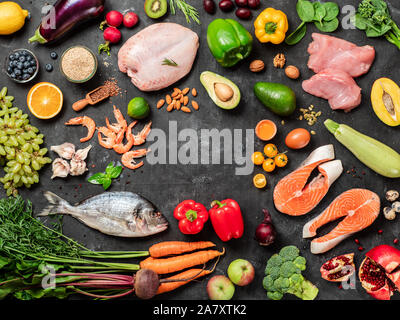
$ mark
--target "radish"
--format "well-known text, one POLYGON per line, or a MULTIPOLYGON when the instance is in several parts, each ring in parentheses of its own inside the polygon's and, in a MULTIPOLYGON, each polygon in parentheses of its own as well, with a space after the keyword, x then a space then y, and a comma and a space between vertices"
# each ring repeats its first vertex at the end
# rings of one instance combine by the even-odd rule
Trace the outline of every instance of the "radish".
POLYGON ((110 49, 111 49, 109 45, 118 43, 121 39, 122 36, 120 31, 117 28, 113 27, 109 27, 104 30, 103 37, 106 42, 105 44, 101 44, 98 48, 99 54, 101 54, 104 50, 109 56, 110 54, 110 49))
POLYGON ((130 28, 134 27, 139 21, 139 18, 137 14, 133 12, 129 12, 125 14, 123 18, 123 23, 125 27, 130 28))
POLYGON ((123 16, 119 11, 113 10, 109 12, 108 12, 106 16, 106 20, 101 23, 100 25, 100 29, 103 30, 105 24, 106 25, 107 24, 109 26, 118 28, 123 22, 124 17, 123 16))

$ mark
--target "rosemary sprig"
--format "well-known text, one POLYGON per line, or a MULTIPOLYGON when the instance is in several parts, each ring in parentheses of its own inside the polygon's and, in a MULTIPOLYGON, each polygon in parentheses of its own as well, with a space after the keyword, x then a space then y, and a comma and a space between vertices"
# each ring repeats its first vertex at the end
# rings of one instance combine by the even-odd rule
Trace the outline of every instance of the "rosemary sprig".
POLYGON ((175 6, 180 10, 182 11, 185 16, 187 23, 191 23, 190 18, 198 24, 200 24, 199 15, 198 10, 194 7, 187 3, 186 0, 170 0, 170 10, 171 14, 175 15, 176 11, 175 6))
POLYGON ((162 65, 165 65, 177 67, 178 65, 174 60, 165 58, 162 63, 162 65))

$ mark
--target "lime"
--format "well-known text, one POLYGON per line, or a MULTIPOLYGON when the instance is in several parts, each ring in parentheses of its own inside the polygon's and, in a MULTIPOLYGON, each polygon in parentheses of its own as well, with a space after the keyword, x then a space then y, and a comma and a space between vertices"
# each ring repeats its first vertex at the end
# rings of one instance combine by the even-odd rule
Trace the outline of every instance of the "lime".
POLYGON ((144 98, 140 97, 136 97, 130 101, 128 105, 127 112, 130 117, 134 119, 138 119, 138 120, 146 118, 149 114, 150 112, 150 108, 148 103, 144 98))

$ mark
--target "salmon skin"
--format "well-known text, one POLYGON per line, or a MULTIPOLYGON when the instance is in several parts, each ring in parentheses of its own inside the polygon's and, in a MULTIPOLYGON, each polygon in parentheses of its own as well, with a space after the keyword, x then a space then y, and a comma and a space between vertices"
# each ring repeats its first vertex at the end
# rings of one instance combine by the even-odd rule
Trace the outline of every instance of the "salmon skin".
POLYGON ((316 207, 324 197, 335 180, 342 174, 343 170, 342 164, 340 160, 333 160, 335 157, 333 145, 329 144, 315 149, 300 166, 300 167, 279 181, 274 190, 273 198, 276 209, 281 212, 293 216, 298 216, 306 214, 316 207), (318 167, 319 175, 312 180, 308 185, 307 182, 313 170, 318 167))
POLYGON ((353 234, 366 228, 374 222, 380 213, 380 200, 378 194, 366 189, 351 189, 341 194, 318 216, 307 223, 303 229, 303 238, 307 238, 314 237, 318 228, 341 217, 345 217, 331 232, 324 236, 313 240, 311 243, 311 253, 316 254, 323 253, 330 250, 342 241, 353 234))

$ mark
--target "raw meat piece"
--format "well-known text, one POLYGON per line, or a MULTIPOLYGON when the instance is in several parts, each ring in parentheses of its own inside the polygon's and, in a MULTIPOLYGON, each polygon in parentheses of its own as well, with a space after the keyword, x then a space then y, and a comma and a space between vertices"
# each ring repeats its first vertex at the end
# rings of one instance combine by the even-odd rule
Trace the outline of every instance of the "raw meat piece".
POLYGON ((341 194, 318 216, 306 224, 303 229, 303 238, 307 238, 314 237, 318 228, 328 223, 336 220, 342 217, 345 217, 331 232, 324 236, 313 240, 311 243, 311 252, 315 254, 323 253, 329 250, 345 239, 353 234, 366 228, 374 222, 378 216, 380 211, 380 200, 378 195, 373 192, 366 189, 351 189, 341 194))
POLYGON ((308 80, 303 81, 302 86, 304 91, 315 96, 327 99, 330 105, 333 110, 342 109, 347 112, 357 107, 361 102, 361 89, 350 75, 343 71, 336 69, 325 69, 312 77, 308 80))
POLYGON ((176 82, 190 72, 199 46, 199 39, 197 34, 189 29, 178 24, 172 23, 158 23, 145 28, 127 40, 118 53, 118 64, 120 71, 126 73, 131 79, 133 84, 139 89, 143 91, 156 91, 167 87, 176 82), (178 66, 162 65, 165 59, 176 62, 178 66))
POLYGON ((279 181, 274 190, 273 198, 275 206, 281 212, 293 216, 303 215, 309 212, 316 207, 326 194, 333 183, 341 174, 343 170, 342 164, 340 160, 329 161, 335 159, 333 145, 327 145, 315 149, 309 156, 300 166, 300 167, 279 181), (306 185, 307 182, 313 170, 318 167, 319 175, 306 185))
POLYGON ((317 33, 313 33, 312 36, 314 41, 310 43, 308 50, 310 57, 308 63, 308 67, 316 73, 329 68, 341 70, 348 73, 351 77, 358 77, 368 72, 375 58, 375 50, 372 46, 368 46, 359 47, 352 43, 342 39, 317 33))

